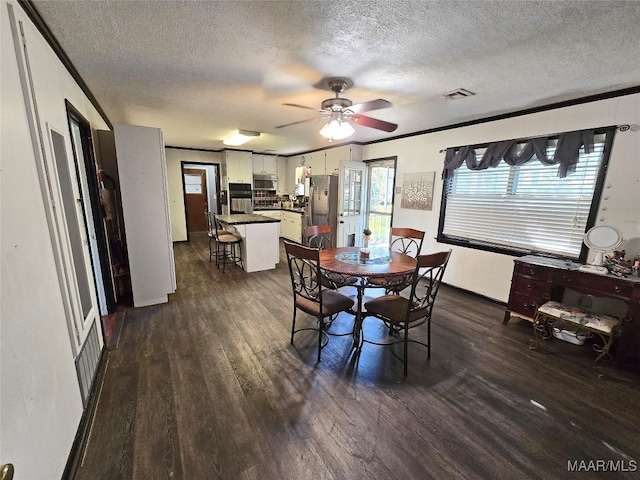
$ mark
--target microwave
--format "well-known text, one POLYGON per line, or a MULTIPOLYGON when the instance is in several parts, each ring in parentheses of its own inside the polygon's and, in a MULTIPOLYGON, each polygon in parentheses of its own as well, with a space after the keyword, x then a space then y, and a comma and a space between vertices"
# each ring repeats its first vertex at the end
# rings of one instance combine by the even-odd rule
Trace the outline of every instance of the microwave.
POLYGON ((268 190, 273 191, 277 190, 277 175, 263 174, 261 175, 253 175, 254 185, 254 190, 268 190))

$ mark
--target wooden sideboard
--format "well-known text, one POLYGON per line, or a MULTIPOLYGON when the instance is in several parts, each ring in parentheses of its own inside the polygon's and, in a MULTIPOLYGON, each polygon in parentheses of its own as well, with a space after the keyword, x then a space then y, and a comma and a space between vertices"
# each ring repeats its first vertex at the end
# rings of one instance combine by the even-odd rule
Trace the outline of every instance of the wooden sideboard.
POLYGON ((572 294, 587 295, 601 299, 612 299, 626 311, 621 312, 618 307, 616 312, 598 312, 621 315, 629 320, 624 327, 624 332, 615 348, 615 358, 640 357, 640 277, 619 277, 612 275, 600 275, 578 270, 580 264, 574 262, 535 256, 525 256, 515 260, 510 293, 503 323, 507 323, 512 316, 532 321, 538 306, 549 300, 566 301, 566 297, 572 294))

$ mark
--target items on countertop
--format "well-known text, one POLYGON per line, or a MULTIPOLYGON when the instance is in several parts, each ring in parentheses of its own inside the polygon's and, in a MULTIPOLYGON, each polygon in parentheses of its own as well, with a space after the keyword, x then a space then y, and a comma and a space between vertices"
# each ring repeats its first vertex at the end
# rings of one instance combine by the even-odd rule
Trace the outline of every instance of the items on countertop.
POLYGON ((625 260, 626 250, 621 251, 617 250, 613 252, 613 256, 606 255, 604 265, 609 271, 612 274, 620 277, 629 275, 637 277, 639 276, 640 262, 640 257, 636 257, 634 260, 625 260))

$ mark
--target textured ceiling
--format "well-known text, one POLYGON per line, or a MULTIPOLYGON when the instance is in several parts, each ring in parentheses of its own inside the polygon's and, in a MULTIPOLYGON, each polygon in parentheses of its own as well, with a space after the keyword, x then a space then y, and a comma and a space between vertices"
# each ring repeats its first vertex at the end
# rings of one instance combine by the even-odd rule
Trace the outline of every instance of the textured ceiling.
POLYGON ((394 106, 366 114, 400 125, 394 133, 386 133, 359 125, 349 141, 367 142, 640 85, 640 2, 636 1, 338 1, 56 1, 32 2, 112 123, 126 123, 161 127, 167 145, 217 150, 223 148, 222 140, 236 128, 261 131, 261 137, 245 146, 258 152, 289 154, 328 146, 328 141, 317 133, 322 123, 307 123, 276 129, 280 125, 315 117, 312 111, 282 105, 291 102, 315 108, 334 93, 317 87, 323 77, 346 76, 355 84, 341 95, 358 103, 380 98, 388 99, 394 106), (441 94, 462 87, 477 94, 469 98, 445 101, 441 94))

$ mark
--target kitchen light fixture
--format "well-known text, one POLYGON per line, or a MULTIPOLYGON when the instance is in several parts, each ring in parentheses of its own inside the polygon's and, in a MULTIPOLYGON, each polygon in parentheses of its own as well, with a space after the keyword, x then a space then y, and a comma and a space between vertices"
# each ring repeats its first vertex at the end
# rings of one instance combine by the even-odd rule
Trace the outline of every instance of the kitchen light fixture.
POLYGON ((261 135, 260 132, 245 130, 239 130, 227 139, 223 141, 223 144, 233 146, 238 146, 243 144, 261 135))
POLYGON ((319 133, 325 137, 329 139, 329 141, 336 140, 340 140, 348 137, 354 134, 355 131, 351 125, 347 122, 337 119, 333 119, 328 123, 323 126, 319 133))

